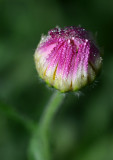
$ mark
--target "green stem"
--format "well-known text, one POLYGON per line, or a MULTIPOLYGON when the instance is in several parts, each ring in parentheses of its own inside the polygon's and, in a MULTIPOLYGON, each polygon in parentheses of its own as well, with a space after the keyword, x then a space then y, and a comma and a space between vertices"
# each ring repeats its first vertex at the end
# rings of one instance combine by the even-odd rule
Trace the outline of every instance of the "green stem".
POLYGON ((48 139, 49 129, 54 116, 62 102, 64 98, 64 95, 57 91, 52 95, 52 96, 48 104, 45 109, 38 126, 34 131, 34 132, 31 142, 30 150, 29 150, 31 155, 30 156, 30 160, 50 160, 50 153, 48 139))
POLYGON ((64 95, 62 94, 58 91, 56 91, 52 96, 48 104, 45 109, 39 124, 40 125, 40 129, 44 132, 48 132, 47 131, 52 121, 55 114, 59 108, 59 107, 62 102, 64 98, 64 95))

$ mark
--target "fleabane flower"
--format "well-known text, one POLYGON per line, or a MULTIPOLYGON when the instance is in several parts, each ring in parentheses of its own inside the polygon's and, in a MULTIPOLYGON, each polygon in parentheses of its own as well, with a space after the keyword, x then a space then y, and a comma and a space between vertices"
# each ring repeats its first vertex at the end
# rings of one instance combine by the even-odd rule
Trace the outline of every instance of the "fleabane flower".
POLYGON ((102 61, 99 50, 91 36, 90 33, 83 28, 79 27, 74 27, 70 26, 72 27, 66 27, 63 29, 57 27, 49 31, 47 36, 42 36, 41 40, 36 50, 34 55, 35 59, 36 68, 38 72, 40 77, 48 83, 49 85, 54 87, 62 92, 71 91, 76 91, 80 89, 93 81, 98 73, 101 67, 102 61))

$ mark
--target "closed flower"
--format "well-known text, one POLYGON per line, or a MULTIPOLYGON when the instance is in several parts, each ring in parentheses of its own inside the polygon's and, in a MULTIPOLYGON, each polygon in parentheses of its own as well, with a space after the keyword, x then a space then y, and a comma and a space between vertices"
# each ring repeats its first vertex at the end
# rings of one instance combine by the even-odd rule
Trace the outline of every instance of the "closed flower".
POLYGON ((63 29, 58 28, 60 27, 56 27, 56 28, 49 31, 47 36, 42 36, 41 40, 36 50, 34 55, 35 59, 36 68, 38 72, 40 77, 48 83, 49 85, 54 87, 62 92, 71 91, 75 91, 80 89, 93 81, 96 77, 99 72, 102 63, 102 59, 100 55, 100 52, 97 46, 91 36, 90 33, 83 28, 79 27, 66 27, 63 29))

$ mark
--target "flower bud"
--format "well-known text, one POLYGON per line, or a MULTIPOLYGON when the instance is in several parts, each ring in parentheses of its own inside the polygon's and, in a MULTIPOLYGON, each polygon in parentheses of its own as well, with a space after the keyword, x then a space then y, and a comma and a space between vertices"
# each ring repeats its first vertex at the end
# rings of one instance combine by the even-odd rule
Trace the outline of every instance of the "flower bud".
POLYGON ((98 73, 101 67, 102 61, 99 50, 91 36, 90 33, 83 28, 79 27, 66 27, 63 29, 58 28, 60 27, 56 27, 56 28, 49 31, 47 36, 42 36, 41 40, 36 50, 34 55, 36 67, 40 77, 48 83, 49 85, 54 87, 62 92, 71 91, 75 91, 80 89, 93 81, 98 73))

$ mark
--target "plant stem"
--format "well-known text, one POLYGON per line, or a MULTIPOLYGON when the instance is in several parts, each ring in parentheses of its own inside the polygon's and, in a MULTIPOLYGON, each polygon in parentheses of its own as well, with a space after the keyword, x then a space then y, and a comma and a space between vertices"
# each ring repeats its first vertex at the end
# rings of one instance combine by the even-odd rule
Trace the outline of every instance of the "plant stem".
POLYGON ((56 91, 52 96, 48 104, 45 109, 40 121, 39 126, 40 124, 40 128, 43 132, 47 132, 48 129, 52 121, 55 114, 59 108, 59 107, 62 102, 64 98, 64 95, 62 94, 58 91, 56 91))
POLYGON ((48 137, 50 125, 54 117, 54 116, 62 102, 64 98, 64 94, 62 94, 58 91, 56 91, 52 96, 48 104, 45 109, 38 126, 34 131, 34 132, 31 142, 30 151, 32 155, 30 155, 30 156, 34 157, 30 159, 34 160, 50 160, 50 152, 48 140, 48 137))

